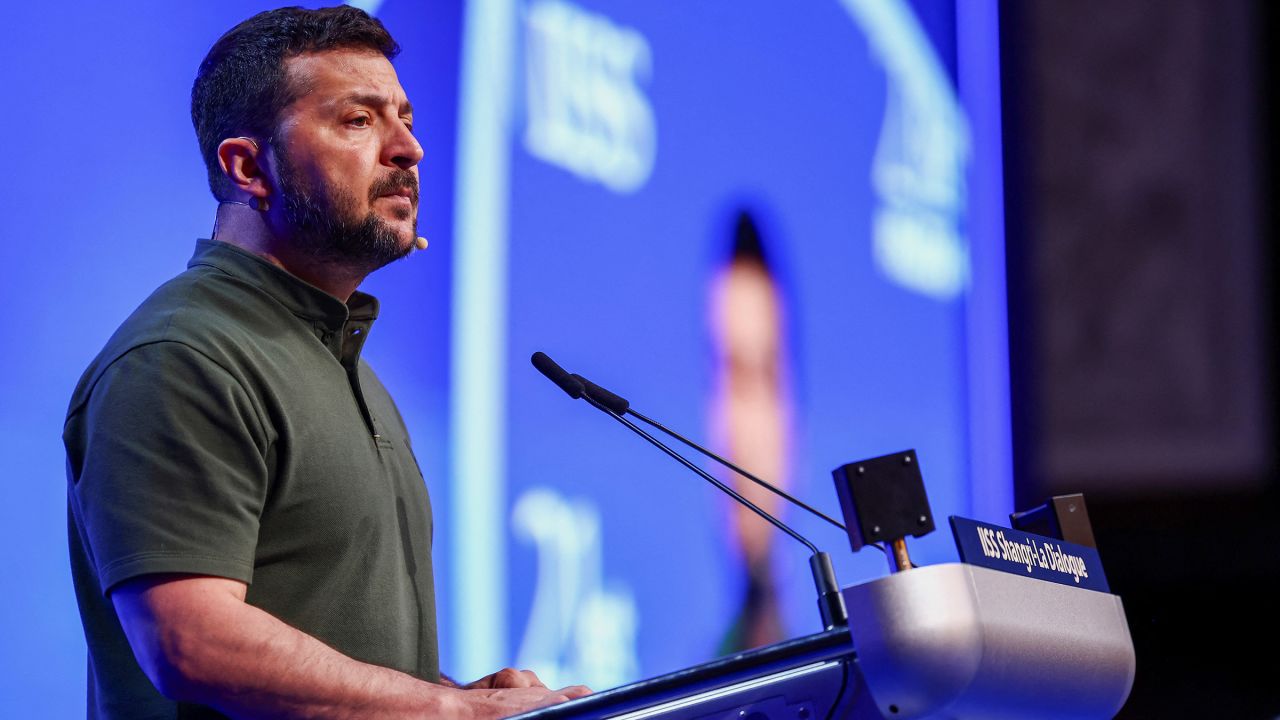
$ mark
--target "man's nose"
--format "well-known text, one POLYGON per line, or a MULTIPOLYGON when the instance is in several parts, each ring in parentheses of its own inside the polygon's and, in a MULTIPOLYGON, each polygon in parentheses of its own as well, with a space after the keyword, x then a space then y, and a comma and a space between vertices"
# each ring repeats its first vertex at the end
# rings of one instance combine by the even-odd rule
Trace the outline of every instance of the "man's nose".
POLYGON ((417 165, 423 158, 425 152, 406 124, 396 122, 392 137, 388 139, 385 152, 387 162, 400 168, 407 170, 417 165))

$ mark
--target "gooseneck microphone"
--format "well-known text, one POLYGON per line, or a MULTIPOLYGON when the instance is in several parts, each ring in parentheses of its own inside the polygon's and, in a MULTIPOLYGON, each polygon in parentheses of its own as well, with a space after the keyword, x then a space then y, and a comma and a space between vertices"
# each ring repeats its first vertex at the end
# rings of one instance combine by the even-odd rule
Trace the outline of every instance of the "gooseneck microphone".
POLYGON ((532 365, 574 399, 585 398, 588 403, 604 412, 774 526, 806 547, 811 553, 809 561, 818 595, 818 602, 824 628, 829 629, 847 624, 847 613, 830 557, 797 532, 623 416, 630 414, 674 437, 766 488, 843 529, 842 525, 770 484, 748 473, 729 462, 631 409, 627 400, 597 385, 577 374, 570 374, 540 351, 531 357, 532 365))
POLYGON ((571 375, 542 352, 535 352, 531 358, 532 363, 536 369, 567 393, 572 399, 580 399, 585 393, 585 383, 575 376, 571 375))
POLYGON ((658 422, 632 409, 627 400, 576 373, 570 374, 541 352, 535 352, 531 359, 533 365, 575 399, 585 396, 613 414, 620 415, 628 414, 655 428, 745 478, 781 497, 841 530, 847 532, 845 525, 809 505, 774 485, 760 478, 737 465, 658 422))

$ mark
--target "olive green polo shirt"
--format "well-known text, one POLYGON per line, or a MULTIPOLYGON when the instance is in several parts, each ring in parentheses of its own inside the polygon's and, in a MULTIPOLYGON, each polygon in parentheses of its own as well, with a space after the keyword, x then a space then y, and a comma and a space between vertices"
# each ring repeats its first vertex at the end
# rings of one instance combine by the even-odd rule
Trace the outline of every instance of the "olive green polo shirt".
POLYGON ((431 545, 431 504, 402 419, 389 394, 359 354, 377 315, 377 299, 357 291, 346 304, 246 250, 220 242, 200 241, 187 270, 155 291, 120 327, 84 374, 72 398, 64 430, 68 469, 69 539, 73 578, 89 648, 89 718, 202 717, 209 711, 178 706, 159 695, 137 665, 107 594, 121 582, 150 573, 180 573, 231 578, 248 583, 247 601, 357 660, 392 668, 432 681, 439 681, 431 545))

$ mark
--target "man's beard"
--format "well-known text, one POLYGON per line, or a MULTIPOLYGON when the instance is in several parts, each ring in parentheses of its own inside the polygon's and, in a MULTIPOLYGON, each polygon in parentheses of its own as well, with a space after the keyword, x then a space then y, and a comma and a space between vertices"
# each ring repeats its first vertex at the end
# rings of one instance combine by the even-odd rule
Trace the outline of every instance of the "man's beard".
MULTIPOLYGON (((370 210, 362 218, 358 217, 358 202, 354 194, 321 181, 319 187, 308 187, 283 151, 277 155, 279 170, 279 183, 285 217, 293 232, 295 247, 321 263, 347 266, 355 273, 365 274, 408 255, 414 247, 412 242, 403 242, 394 229, 370 210)), ((379 180, 369 189, 369 204, 379 197, 403 188, 411 189, 411 209, 396 211, 406 219, 413 218, 412 233, 416 236, 417 227, 418 181, 408 170, 399 169, 379 180)))

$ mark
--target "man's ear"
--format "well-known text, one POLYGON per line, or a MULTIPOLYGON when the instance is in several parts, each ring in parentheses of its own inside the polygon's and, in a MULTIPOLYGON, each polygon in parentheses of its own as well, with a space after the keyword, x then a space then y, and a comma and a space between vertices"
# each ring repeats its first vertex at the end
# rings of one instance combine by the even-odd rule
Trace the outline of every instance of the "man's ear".
POLYGON ((226 138, 218 145, 217 154, 220 168, 234 186, 254 199, 264 201, 272 192, 270 181, 264 171, 263 160, 264 152, 253 138, 243 137, 226 138))

